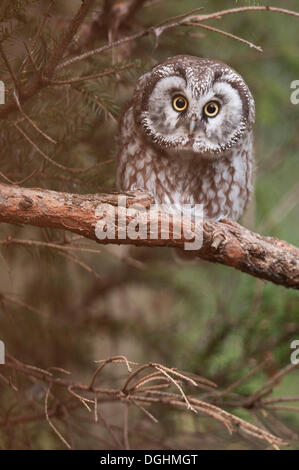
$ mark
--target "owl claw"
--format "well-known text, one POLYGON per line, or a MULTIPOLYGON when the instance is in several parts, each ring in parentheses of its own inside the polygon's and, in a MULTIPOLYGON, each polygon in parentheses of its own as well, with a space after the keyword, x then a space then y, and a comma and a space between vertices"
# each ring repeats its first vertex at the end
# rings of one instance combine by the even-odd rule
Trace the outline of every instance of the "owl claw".
POLYGON ((217 231, 216 230, 212 236, 212 240, 211 247, 217 249, 218 249, 223 242, 226 241, 227 237, 226 237, 225 233, 220 230, 217 231))

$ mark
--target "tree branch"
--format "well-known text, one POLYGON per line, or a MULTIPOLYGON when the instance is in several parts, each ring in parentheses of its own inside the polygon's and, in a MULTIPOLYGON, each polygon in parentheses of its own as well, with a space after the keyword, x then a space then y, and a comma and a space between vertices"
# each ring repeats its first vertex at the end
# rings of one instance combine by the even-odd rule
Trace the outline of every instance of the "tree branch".
MULTIPOLYGON (((117 216, 121 215, 121 208, 118 208, 118 194, 91 194, 83 195, 57 192, 41 189, 28 189, 0 183, 0 222, 5 222, 13 224, 22 224, 61 229, 76 233, 100 243, 107 244, 133 244, 137 246, 163 246, 179 248, 183 248, 185 242, 190 242, 190 238, 183 235, 178 240, 174 235, 175 227, 170 227, 170 236, 166 240, 160 232, 157 239, 151 239, 148 227, 147 238, 133 240, 128 237, 118 240, 118 232, 122 227, 118 224, 118 216, 111 223, 110 227, 116 234, 115 238, 107 238, 101 241, 96 237, 95 228, 101 217, 96 215, 96 210, 103 207, 113 209, 117 216)), ((234 222, 226 220, 220 222, 205 221, 203 229, 203 246, 194 253, 203 259, 230 266, 256 277, 290 288, 299 289, 299 249, 283 241, 269 237, 264 237, 249 230, 234 222)), ((148 193, 136 192, 126 193, 127 198, 126 202, 128 207, 139 204, 148 209, 154 201, 148 193)), ((160 228, 163 214, 157 214, 157 223, 160 228)), ((132 218, 128 214, 125 222, 128 224, 132 218)))
MULTIPOLYGON (((63 58, 84 19, 94 3, 94 0, 85 0, 71 22, 65 33, 56 46, 50 58, 44 67, 32 80, 30 85, 26 88, 20 90, 19 97, 21 103, 24 103, 34 96, 42 89, 50 85, 54 75, 58 71, 79 61, 84 60, 96 54, 101 54, 106 51, 147 36, 154 35, 157 41, 161 34, 165 32, 181 26, 194 26, 213 31, 246 44, 262 52, 261 47, 255 45, 249 41, 218 29, 202 24, 202 22, 210 20, 219 19, 226 15, 251 11, 258 12, 275 12, 299 18, 299 12, 289 10, 270 6, 249 6, 229 9, 208 14, 194 15, 191 14, 202 9, 201 7, 181 15, 165 20, 158 24, 142 30, 136 33, 109 42, 105 45, 64 60, 63 58)), ((117 29, 123 21, 132 16, 139 7, 143 5, 143 0, 133 0, 126 6, 122 6, 123 10, 120 15, 120 10, 112 19, 113 24, 110 26, 117 29)), ((0 119, 5 119, 11 112, 16 111, 18 107, 14 99, 0 107, 0 119)), ((110 13, 110 6, 108 10, 110 13)))
MULTIPOLYGON (((52 79, 57 67, 73 37, 94 3, 95 0, 85 0, 71 21, 66 31, 58 42, 50 58, 41 71, 34 76, 30 85, 25 89, 19 90, 19 99, 21 103, 23 103, 34 96, 43 88, 49 84, 49 80, 52 79)), ((9 113, 18 109, 15 99, 14 99, 0 107, 0 119, 5 118, 9 113)), ((12 73, 10 66, 9 68, 10 73, 12 73)), ((17 82, 14 77, 14 82, 17 82)))

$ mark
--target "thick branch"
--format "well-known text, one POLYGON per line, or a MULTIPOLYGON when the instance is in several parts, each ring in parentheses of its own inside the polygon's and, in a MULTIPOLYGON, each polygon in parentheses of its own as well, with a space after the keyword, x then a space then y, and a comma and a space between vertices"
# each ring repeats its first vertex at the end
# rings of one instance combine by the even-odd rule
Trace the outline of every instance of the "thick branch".
MULTIPOLYGON (((122 228, 119 224, 117 217, 111 221, 111 230, 116 233, 116 237, 98 240, 95 233, 95 227, 101 217, 96 215, 96 209, 105 207, 114 211, 118 217, 123 209, 118 207, 118 194, 100 194, 84 195, 63 193, 39 189, 29 189, 0 183, 0 222, 5 222, 13 224, 27 224, 42 227, 56 228, 70 231, 101 243, 126 244, 134 244, 138 246, 163 246, 183 248, 185 242, 191 242, 183 234, 179 240, 172 234, 166 240, 160 232, 157 239, 151 239, 148 226, 147 238, 133 240, 128 237, 118 240, 118 231, 122 228)), ((299 289, 299 249, 285 242, 269 237, 264 237, 245 228, 236 223, 227 220, 220 222, 205 221, 203 231, 203 244, 201 249, 196 251, 197 255, 206 260, 230 266, 256 277, 290 288, 299 289)), ((127 207, 138 204, 148 208, 154 202, 148 193, 135 192, 127 194, 127 207)), ((127 224, 133 219, 127 214, 126 222, 127 224)), ((157 222, 160 227, 161 217, 158 213, 157 222)), ((169 233, 175 232, 175 225, 169 233)))

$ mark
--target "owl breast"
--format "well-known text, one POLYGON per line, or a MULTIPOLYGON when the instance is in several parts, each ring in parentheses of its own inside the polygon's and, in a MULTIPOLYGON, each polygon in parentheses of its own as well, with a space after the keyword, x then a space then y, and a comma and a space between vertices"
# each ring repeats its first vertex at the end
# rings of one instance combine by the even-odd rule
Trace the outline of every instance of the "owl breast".
POLYGON ((249 132, 240 138, 236 144, 217 159, 209 160, 199 153, 193 154, 188 154, 179 151, 169 152, 150 141, 138 128, 134 120, 133 108, 131 106, 123 116, 120 131, 120 147, 117 166, 117 190, 122 191, 135 190, 139 189, 148 191, 152 193, 156 202, 163 205, 171 211, 184 211, 186 205, 202 204, 204 217, 214 220, 225 218, 233 220, 238 220, 244 211, 252 190, 253 161, 252 132, 249 132))

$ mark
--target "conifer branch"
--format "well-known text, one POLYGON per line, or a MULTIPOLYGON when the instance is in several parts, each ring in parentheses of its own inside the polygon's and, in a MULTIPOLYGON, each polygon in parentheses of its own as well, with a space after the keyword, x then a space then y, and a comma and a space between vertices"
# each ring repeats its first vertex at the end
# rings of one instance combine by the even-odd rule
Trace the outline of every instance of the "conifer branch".
MULTIPOLYGON (((246 44, 256 49, 261 52, 261 48, 251 42, 227 32, 202 24, 202 22, 215 19, 220 19, 226 15, 251 11, 258 12, 275 12, 299 18, 299 12, 292 11, 286 9, 268 6, 252 6, 229 9, 208 14, 192 15, 195 11, 202 10, 200 8, 166 20, 156 25, 125 37, 112 41, 98 48, 83 53, 69 59, 62 60, 83 21, 95 0, 85 0, 70 24, 66 32, 56 46, 50 59, 39 73, 35 74, 31 84, 24 90, 20 90, 19 97, 21 104, 34 96, 43 88, 50 85, 56 71, 96 55, 102 54, 108 50, 144 37, 154 35, 157 42, 162 33, 181 26, 194 26, 206 29, 220 34, 246 44)), ((0 107, 0 119, 4 119, 13 111, 18 110, 15 100, 11 101, 0 107)), ((134 13, 139 3, 133 0, 130 4, 129 8, 123 16, 122 20, 126 18, 131 13, 131 8, 134 13)))
MULTIPOLYGON (((91 194, 87 195, 64 193, 40 189, 29 189, 0 183, 0 222, 6 222, 12 224, 26 224, 40 227, 55 228, 69 231, 104 244, 133 244, 137 246, 154 246, 171 247, 183 249, 185 243, 191 239, 183 235, 178 239, 174 234, 175 226, 166 240, 160 232, 157 239, 151 239, 149 227, 146 238, 133 240, 127 237, 118 240, 117 233, 121 228, 118 221, 119 212, 118 203, 118 194, 91 194), (96 223, 102 218, 96 215, 96 210, 104 206, 115 210, 116 218, 111 223, 110 229, 117 235, 113 238, 108 237, 103 240, 98 239, 95 232, 96 223)), ((234 222, 226 220, 219 222, 205 221, 203 228, 203 243, 201 248, 194 253, 203 259, 233 267, 252 276, 270 281, 276 284, 295 289, 299 289, 299 249, 283 241, 273 238, 259 235, 234 222)), ((137 192, 126 194, 128 207, 139 204, 148 209, 153 202, 153 198, 147 193, 137 192)), ((158 214, 156 223, 160 226, 164 214, 158 214)), ((130 223, 130 216, 127 215, 126 224, 130 223)))
MULTIPOLYGON (((63 57, 68 47, 79 27, 81 25, 93 4, 95 0, 84 0, 76 15, 75 15, 65 33, 55 48, 49 60, 40 72, 36 73, 29 87, 24 90, 18 90, 20 103, 24 102, 36 95, 40 90, 49 84, 49 80, 51 80, 56 70, 57 65, 63 57)), ((0 107, 0 119, 6 117, 9 113, 18 109, 17 103, 13 100, 0 107)), ((17 78, 12 73, 9 63, 7 66, 10 73, 16 86, 17 82, 17 78)))

